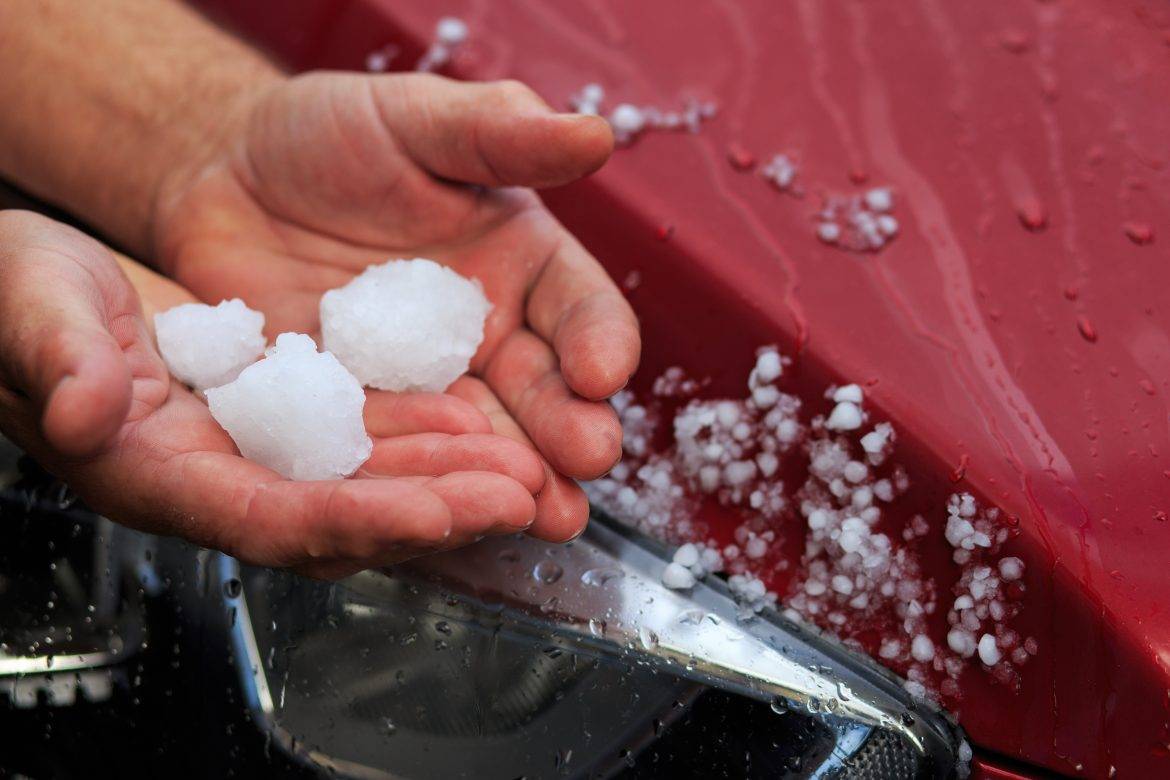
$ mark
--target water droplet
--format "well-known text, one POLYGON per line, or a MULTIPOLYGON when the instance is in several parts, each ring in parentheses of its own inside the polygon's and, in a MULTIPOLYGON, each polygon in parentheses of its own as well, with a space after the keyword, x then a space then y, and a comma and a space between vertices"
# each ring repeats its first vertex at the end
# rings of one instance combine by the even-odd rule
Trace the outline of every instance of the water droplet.
POLYGON ((772 699, 770 704, 772 711, 778 714, 785 714, 789 712, 789 706, 787 700, 779 696, 777 696, 772 699))
POLYGON ((450 624, 446 621, 439 621, 435 623, 435 629, 440 633, 446 635, 451 635, 452 631, 450 624))
POLYGON ((533 577, 538 581, 545 584, 552 584, 559 580, 563 574, 563 568, 555 562, 550 560, 542 560, 533 568, 533 577))
POLYGON ((1090 343, 1095 343, 1098 338, 1098 334, 1092 322, 1086 317, 1082 315, 1077 320, 1077 327, 1083 338, 1090 343))
POLYGON ((678 618, 678 622, 685 625, 699 625, 702 621, 706 613, 700 609, 689 609, 679 614, 678 618))
POLYGON ((1002 32, 1000 38, 1000 45, 1007 51, 1014 54, 1020 54, 1025 52, 1030 48, 1031 42, 1029 37, 1026 32, 1018 29, 1009 29, 1002 32))
POLYGON ((581 576, 581 581, 585 584, 598 587, 603 586, 612 580, 620 578, 624 576, 623 572, 617 569, 607 568, 601 568, 597 569, 590 569, 584 572, 581 576))
POLYGON ((224 592, 226 597, 230 599, 234 599, 239 597, 242 591, 242 583, 237 578, 231 578, 224 582, 224 592))
POLYGON ((1044 230, 1047 226, 1047 214, 1043 206, 1038 200, 1029 199, 1017 204, 1017 215, 1022 225, 1029 231, 1038 232, 1044 230))
POLYGON ((1149 224, 1138 222, 1126 222, 1123 227, 1125 233, 1134 244, 1141 245, 1147 245, 1153 243, 1154 239, 1154 234, 1153 229, 1149 224))
POLYGON ((590 619, 588 623, 589 630, 592 635, 599 638, 604 637, 606 625, 604 621, 595 619, 590 619))
POLYGON ((954 469, 950 473, 949 478, 952 483, 957 483, 961 481, 965 478, 966 472, 969 465, 970 458, 968 453, 962 453, 958 463, 954 469))
POLYGON ((520 556, 516 550, 509 548, 499 552, 498 559, 505 562, 513 563, 519 560, 520 556))
POLYGON ((805 704, 807 709, 810 713, 817 714, 821 712, 822 706, 821 700, 816 697, 809 697, 805 704))
POLYGON ((753 154, 741 144, 733 142, 728 146, 728 159, 733 168, 739 171, 747 171, 755 166, 756 160, 753 154))
POLYGON ((387 736, 393 736, 397 733, 398 727, 388 718, 384 720, 383 727, 384 734, 387 736))
POLYGON ((653 650, 657 648, 659 643, 659 639, 655 632, 645 627, 639 628, 639 639, 643 647, 647 650, 653 650))

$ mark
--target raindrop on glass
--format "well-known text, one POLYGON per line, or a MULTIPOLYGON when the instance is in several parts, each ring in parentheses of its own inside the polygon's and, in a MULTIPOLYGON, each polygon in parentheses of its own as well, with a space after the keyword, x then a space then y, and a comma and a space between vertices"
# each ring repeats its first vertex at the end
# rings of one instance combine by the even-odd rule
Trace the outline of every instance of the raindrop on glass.
POLYGON ((624 576, 622 572, 618 569, 599 568, 595 569, 590 569, 584 572, 581 577, 581 581, 585 584, 598 587, 606 585, 610 581, 624 576))
POLYGON ((562 567, 554 561, 548 560, 543 560, 536 564, 533 570, 533 577, 539 582, 546 584, 550 584, 554 583, 560 579, 564 573, 562 567))

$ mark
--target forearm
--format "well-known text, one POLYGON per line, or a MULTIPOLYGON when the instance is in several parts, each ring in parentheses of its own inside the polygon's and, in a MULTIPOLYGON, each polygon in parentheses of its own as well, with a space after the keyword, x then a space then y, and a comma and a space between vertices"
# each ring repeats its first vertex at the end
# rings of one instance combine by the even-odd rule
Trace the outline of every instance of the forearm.
POLYGON ((174 0, 3 0, 0 11, 0 174, 40 197, 73 212, 140 257, 150 257, 153 217, 160 188, 168 177, 205 157, 231 128, 248 96, 280 76, 274 67, 255 52, 174 0))

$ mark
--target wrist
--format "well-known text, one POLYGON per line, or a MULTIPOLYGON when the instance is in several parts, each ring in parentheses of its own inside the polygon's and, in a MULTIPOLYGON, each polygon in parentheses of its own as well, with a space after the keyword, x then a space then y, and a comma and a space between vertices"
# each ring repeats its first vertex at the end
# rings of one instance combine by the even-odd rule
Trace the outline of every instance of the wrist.
POLYGON ((167 224, 182 206, 185 195, 211 171, 230 164, 246 134, 246 129, 256 105, 286 81, 287 77, 266 62, 240 63, 233 73, 216 76, 214 87, 201 89, 201 96, 193 100, 185 99, 169 121, 176 135, 184 139, 169 146, 148 194, 149 200, 148 218, 145 225, 145 254, 165 273, 170 272, 166 247, 167 224))
POLYGON ((135 256, 149 257, 153 246, 155 204, 164 185, 177 171, 188 170, 229 134, 250 94, 282 76, 259 53, 217 28, 178 0, 87 0, 81 3, 16 2, 5 5, 0 32, 0 104, 21 109, 0 112, 0 173, 34 195, 65 208, 135 256))

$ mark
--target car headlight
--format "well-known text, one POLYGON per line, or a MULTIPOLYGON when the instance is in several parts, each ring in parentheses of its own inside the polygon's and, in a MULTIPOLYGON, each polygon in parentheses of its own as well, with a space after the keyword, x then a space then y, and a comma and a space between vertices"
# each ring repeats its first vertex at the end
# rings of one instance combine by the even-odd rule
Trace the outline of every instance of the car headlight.
POLYGON ((744 623, 725 583, 713 577, 684 595, 661 586, 660 576, 669 559, 655 544, 597 517, 583 537, 567 545, 551 545, 526 537, 491 538, 464 549, 419 559, 383 572, 364 572, 333 586, 262 569, 243 569, 228 557, 219 558, 219 577, 232 622, 234 652, 254 718, 276 743, 305 762, 349 776, 450 777, 479 767, 493 776, 586 776, 620 770, 710 686, 768 706, 765 716, 799 721, 806 737, 786 758, 786 770, 805 777, 949 777, 962 773, 959 732, 943 713, 907 694, 900 680, 864 657, 769 610, 744 623))

